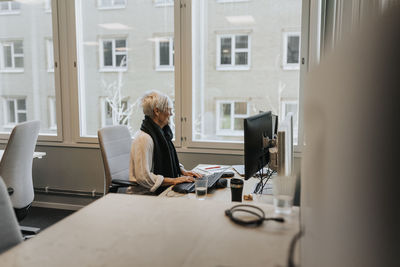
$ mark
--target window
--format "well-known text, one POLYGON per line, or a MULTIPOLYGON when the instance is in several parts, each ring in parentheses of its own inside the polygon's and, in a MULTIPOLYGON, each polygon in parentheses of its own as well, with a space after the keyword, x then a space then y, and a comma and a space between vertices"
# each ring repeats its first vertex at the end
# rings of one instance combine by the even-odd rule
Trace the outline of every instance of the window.
MULTIPOLYGON (((52 129, 56 124, 56 116, 49 115, 55 113, 55 108, 49 102, 49 96, 60 96, 61 85, 60 73, 53 63, 58 61, 58 54, 53 48, 53 40, 59 40, 53 34, 53 23, 57 17, 50 14, 45 13, 44 7, 51 1, 45 0, 29 0, 23 1, 16 0, 7 2, 0 1, 0 9, 7 7, 11 10, 18 9, 22 14, 18 16, 0 16, 0 97, 0 122, 0 139, 7 138, 12 129, 8 126, 27 120, 41 120, 40 140, 51 141, 62 141, 62 130, 56 131, 52 129), (50 75, 48 71, 53 71, 50 75)), ((61 29, 62 25, 55 25, 55 35, 61 29)), ((54 49, 58 47, 54 42, 54 49)), ((64 48, 70 46, 66 43, 64 48)))
POLYGON ((298 33, 284 33, 284 37, 283 58, 283 68, 288 70, 293 69, 297 70, 300 66, 299 67, 300 59, 300 34, 298 33))
POLYGON ((4 71, 23 71, 24 67, 24 62, 23 41, 21 40, 15 40, 13 41, 5 41, 0 43, 0 48, 1 70, 4 71))
POLYGON ((126 6, 127 1, 125 0, 98 0, 98 8, 101 9, 116 9, 125 8, 126 6))
POLYGON ((9 126, 12 126, 19 123, 26 121, 27 119, 26 101, 25 98, 6 98, 4 107, 5 107, 4 113, 5 115, 5 124, 9 126))
POLYGON ((127 100, 123 100, 118 103, 112 103, 112 100, 105 98, 107 97, 102 97, 101 100, 101 117, 102 115, 101 121, 101 125, 102 127, 114 125, 128 125, 129 121, 128 120, 128 115, 130 114, 126 114, 126 113, 128 109, 128 102, 127 100))
MULTIPOLYGON (((309 0, 254 1, 215 0, 203 1, 182 1, 182 9, 176 5, 179 1, 156 0, 132 1, 132 6, 128 6, 128 1, 97 0, 93 1, 76 0, 72 1, 56 1, 60 8, 53 8, 54 20, 58 19, 58 31, 55 37, 48 33, 42 36, 36 50, 30 47, 31 40, 23 35, 16 35, 25 39, 26 72, 31 71, 31 58, 39 58, 44 73, 43 78, 38 78, 39 83, 54 76, 63 88, 61 104, 57 109, 70 114, 63 114, 66 123, 72 129, 58 129, 70 143, 95 143, 98 129, 113 122, 114 115, 113 106, 100 99, 117 95, 124 101, 128 99, 127 121, 133 132, 139 130, 144 117, 138 101, 145 91, 155 89, 167 94, 174 100, 176 145, 184 150, 195 148, 227 149, 238 155, 243 147, 243 118, 264 111, 270 111, 280 115, 282 111, 282 99, 298 101, 300 84, 299 80, 300 70, 287 71, 282 67, 284 47, 292 49, 296 40, 283 38, 284 32, 297 32, 299 42, 309 38, 300 37, 302 4, 306 5, 309 0), (58 63, 58 47, 64 48, 61 55, 66 55, 66 62, 61 62, 64 69, 54 68, 55 75, 49 75, 43 62, 46 57, 43 41, 46 36, 54 40, 54 61, 58 63), (28 55, 29 51, 41 50, 42 55, 28 55), (67 40, 65 44, 55 44, 59 40, 67 40)), ((27 112, 31 115, 44 114, 47 121, 47 105, 30 104, 32 94, 27 94, 27 112)), ((295 53, 291 49, 285 57, 290 64, 294 63, 295 53)), ((49 92, 40 92, 45 97, 59 95, 61 91, 56 94, 49 92)), ((38 84, 45 89, 54 86, 38 84)), ((2 90, 1 95, 14 95, 2 90)), ((21 76, 5 74, 5 78, 21 76)), ((37 85, 31 81, 30 86, 37 85)), ((301 70, 306 71, 301 64, 301 70)))
POLYGON ((288 99, 298 101, 300 82, 300 70, 287 71, 282 68, 282 29, 301 29, 301 19, 302 1, 281 0, 273 3, 269 1, 232 2, 228 4, 222 4, 218 1, 192 1, 191 34, 191 80, 181 86, 185 89, 192 87, 190 91, 183 89, 183 95, 188 91, 191 95, 182 97, 182 101, 191 101, 190 106, 191 129, 183 129, 190 134, 186 146, 200 148, 243 149, 243 129, 239 128, 242 120, 241 116, 251 116, 257 114, 261 111, 270 111, 274 114, 281 114, 281 99, 288 99), (236 113, 234 103, 247 101, 246 109, 242 108, 240 113, 236 113), (221 101, 216 105, 216 99, 221 101))
MULTIPOLYGON (((154 8, 154 0, 138 1, 131 1, 136 6, 127 12, 123 10, 116 10, 112 12, 98 12, 93 6, 92 1, 76 0, 76 20, 77 74, 78 85, 77 94, 79 106, 79 117, 75 117, 79 124, 79 135, 77 139, 81 142, 98 142, 96 137, 98 129, 111 123, 113 118, 112 107, 106 105, 105 98, 116 99, 115 103, 128 100, 126 113, 127 123, 133 133, 139 130, 144 116, 138 100, 146 91, 157 90, 167 94, 174 102, 175 98, 175 78, 173 49, 174 29, 174 9, 168 6, 154 8), (156 72, 156 61, 160 61, 159 67, 170 71, 156 72), (161 51, 161 56, 154 56, 161 51)), ((180 136, 175 138, 180 140, 180 136)))
POLYGON ((48 104, 49 120, 49 129, 52 130, 57 130, 57 125, 56 108, 56 99, 54 96, 50 96, 48 100, 48 104))
POLYGON ((18 14, 20 13, 21 5, 19 2, 15 1, 1 1, 0 4, 0 15, 7 14, 18 14))
POLYGON ((49 39, 46 39, 46 43, 47 61, 47 71, 50 72, 54 72, 54 59, 53 44, 53 40, 49 39))
POLYGON ((159 71, 173 71, 174 69, 174 49, 173 38, 171 37, 161 37, 156 39, 156 70, 159 71))
POLYGON ((234 69, 243 70, 248 70, 250 66, 250 40, 249 35, 220 35, 217 39, 217 70, 230 70, 234 69))
POLYGON ((100 69, 104 71, 112 71, 127 70, 127 39, 104 39, 100 41, 100 65, 101 63, 100 69))
POLYGON ((174 4, 174 0, 154 0, 155 6, 158 7, 169 6, 173 6, 174 4))
POLYGON ((298 121, 299 116, 298 107, 298 101, 296 100, 284 100, 280 103, 282 103, 282 107, 281 116, 279 116, 280 120, 284 119, 287 115, 288 113, 292 113, 293 115, 293 141, 294 145, 297 145, 298 143, 298 121))
POLYGON ((241 101, 227 101, 221 100, 217 102, 217 135, 236 136, 243 136, 243 122, 244 118, 248 117, 248 106, 247 102, 241 101))

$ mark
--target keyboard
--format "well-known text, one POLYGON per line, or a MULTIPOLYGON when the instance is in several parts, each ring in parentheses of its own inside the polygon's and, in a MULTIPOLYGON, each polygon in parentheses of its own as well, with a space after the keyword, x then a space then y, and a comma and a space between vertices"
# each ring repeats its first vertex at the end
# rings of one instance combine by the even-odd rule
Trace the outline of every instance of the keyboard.
MULTIPOLYGON (((172 189, 174 190, 173 191, 181 193, 191 193, 195 192, 195 185, 192 181, 192 183, 182 183, 175 185, 172 189)), ((200 179, 208 179, 207 187, 210 189, 214 187, 219 178, 221 178, 221 177, 224 172, 224 171, 220 172, 216 172, 209 175, 204 176, 200 179)))

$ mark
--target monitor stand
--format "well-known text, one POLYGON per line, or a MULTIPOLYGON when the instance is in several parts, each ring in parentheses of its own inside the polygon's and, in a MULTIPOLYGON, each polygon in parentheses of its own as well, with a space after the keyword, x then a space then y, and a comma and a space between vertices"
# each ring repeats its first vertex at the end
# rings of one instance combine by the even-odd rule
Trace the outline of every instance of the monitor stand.
POLYGON ((261 189, 262 183, 260 179, 260 182, 257 183, 254 188, 253 191, 254 194, 271 195, 273 194, 272 187, 272 183, 268 182, 264 187, 261 193, 261 189))

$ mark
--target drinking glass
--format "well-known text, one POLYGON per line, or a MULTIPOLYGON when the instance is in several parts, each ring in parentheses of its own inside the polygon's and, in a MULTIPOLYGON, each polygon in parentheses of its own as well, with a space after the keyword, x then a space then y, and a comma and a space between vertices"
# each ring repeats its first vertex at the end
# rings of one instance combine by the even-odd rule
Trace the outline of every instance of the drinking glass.
POLYGON ((277 176, 273 178, 273 201, 275 209, 275 213, 282 214, 290 214, 292 210, 296 176, 277 176))
POLYGON ((199 178, 195 180, 195 186, 196 198, 200 200, 204 200, 206 198, 207 190, 207 179, 201 178, 199 178))

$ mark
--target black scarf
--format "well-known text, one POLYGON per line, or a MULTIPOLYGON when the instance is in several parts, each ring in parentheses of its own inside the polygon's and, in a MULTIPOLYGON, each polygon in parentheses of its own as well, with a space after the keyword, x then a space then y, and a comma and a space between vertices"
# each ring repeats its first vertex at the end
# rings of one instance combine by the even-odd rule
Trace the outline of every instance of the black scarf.
POLYGON ((174 146, 172 142, 173 134, 171 128, 167 125, 161 129, 150 117, 146 116, 142 123, 141 128, 142 131, 148 133, 151 137, 154 143, 153 156, 153 173, 157 175, 162 175, 165 177, 175 178, 181 175, 178 157, 174 146))

